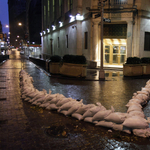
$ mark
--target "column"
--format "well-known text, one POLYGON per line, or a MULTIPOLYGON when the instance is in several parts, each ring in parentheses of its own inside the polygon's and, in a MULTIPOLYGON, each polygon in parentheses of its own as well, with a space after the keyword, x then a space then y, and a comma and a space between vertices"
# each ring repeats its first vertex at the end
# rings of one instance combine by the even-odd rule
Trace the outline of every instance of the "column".
POLYGON ((133 23, 134 22, 131 21, 127 22, 127 57, 132 57, 132 44, 133 30, 133 23))
POLYGON ((82 22, 81 21, 77 21, 76 28, 77 28, 76 33, 77 31, 77 55, 82 55, 83 54, 82 51, 82 22))
POLYGON ((100 22, 97 21, 95 22, 93 22, 93 29, 92 42, 92 61, 96 62, 97 61, 98 49, 99 48, 98 43, 98 38, 99 32, 97 31, 99 31, 98 27, 98 23, 100 22))

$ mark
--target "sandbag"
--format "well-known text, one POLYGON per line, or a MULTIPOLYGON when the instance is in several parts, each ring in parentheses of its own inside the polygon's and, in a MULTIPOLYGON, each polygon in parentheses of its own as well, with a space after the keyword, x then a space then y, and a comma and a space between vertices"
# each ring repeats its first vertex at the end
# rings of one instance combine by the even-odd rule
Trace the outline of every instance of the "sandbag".
POLYGON ((59 108, 55 105, 57 104, 51 104, 47 107, 46 108, 46 109, 51 110, 57 110, 59 108))
POLYGON ((77 113, 73 113, 72 116, 73 117, 79 120, 82 120, 83 118, 83 116, 81 114, 77 113))
POLYGON ((127 113, 128 113, 132 111, 141 111, 142 113, 142 108, 136 105, 132 105, 128 108, 127 113))
POLYGON ((112 128, 114 129, 112 130, 117 130, 122 131, 123 129, 123 125, 122 124, 118 124, 114 123, 112 128))
POLYGON ((45 108, 49 106, 50 104, 48 101, 47 103, 43 103, 38 106, 41 107, 45 108))
POLYGON ((78 103, 74 105, 70 108, 69 109, 66 114, 67 115, 71 115, 79 109, 83 104, 84 103, 78 103))
POLYGON ((92 121, 100 121, 105 119, 103 118, 105 118, 111 113, 113 112, 110 110, 101 110, 99 111, 93 116, 92 121))
POLYGON ((150 128, 146 128, 148 129, 133 129, 133 134, 137 136, 144 137, 145 138, 150 137, 150 128))
POLYGON ((84 119, 85 122, 93 123, 92 118, 93 117, 87 117, 85 118, 84 119))
POLYGON ((82 115, 89 109, 95 106, 94 104, 86 104, 88 105, 83 105, 75 112, 81 114, 82 115))
POLYGON ((144 118, 145 118, 144 112, 142 111, 138 111, 134 110, 136 111, 129 111, 131 112, 127 113, 127 117, 138 116, 144 118))
POLYGON ((60 107, 64 104, 68 102, 74 100, 71 98, 63 98, 55 104, 57 105, 55 106, 60 107))
POLYGON ((89 109, 83 114, 83 118, 89 117, 93 117, 98 111, 102 110, 106 110, 106 108, 104 107, 99 106, 95 106, 89 109))
POLYGON ((145 129, 149 127, 149 125, 146 119, 142 118, 138 116, 134 116, 126 118, 124 122, 123 121, 123 126, 125 126, 129 128, 136 129, 145 129))
POLYGON ((113 123, 112 122, 108 122, 103 120, 104 121, 97 121, 99 122, 94 125, 99 126, 101 126, 109 128, 112 128, 113 127, 113 123))
POLYGON ((124 106, 129 107, 133 105, 135 105, 141 108, 142 108, 141 104, 134 102, 129 102, 124 106))
POLYGON ((104 120, 116 123, 120 124, 124 122, 125 118, 127 117, 127 113, 115 112, 111 113, 109 115, 104 118, 104 120))
POLYGON ((58 112, 63 110, 67 110, 72 107, 75 103, 79 103, 75 100, 71 100, 73 101, 70 101, 64 104, 59 108, 58 112))
POLYGON ((139 99, 130 99, 128 103, 132 102, 131 103, 133 102, 134 103, 142 104, 143 101, 139 99))

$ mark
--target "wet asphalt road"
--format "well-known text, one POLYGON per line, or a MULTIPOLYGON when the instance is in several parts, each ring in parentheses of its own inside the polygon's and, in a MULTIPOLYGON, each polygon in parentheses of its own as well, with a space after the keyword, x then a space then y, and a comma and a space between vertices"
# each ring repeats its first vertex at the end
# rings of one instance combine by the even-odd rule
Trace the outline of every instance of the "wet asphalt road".
MULTIPOLYGON (((20 94, 19 89, 17 85, 19 85, 19 71, 22 69, 26 70, 33 78, 34 82, 34 86, 39 90, 46 89, 48 92, 49 88, 53 93, 58 93, 62 94, 67 97, 71 97, 75 99, 83 99, 83 103, 86 104, 99 102, 103 105, 109 110, 112 105, 116 111, 126 112, 126 108, 125 106, 132 96, 135 91, 141 90, 141 87, 144 87, 146 83, 149 78, 123 78, 123 76, 119 74, 119 76, 109 76, 106 81, 86 81, 76 80, 68 78, 64 79, 52 77, 47 76, 44 72, 37 67, 31 62, 25 59, 20 59, 19 51, 12 51, 12 55, 10 55, 10 60, 8 60, 0 70, 1 76, 7 72, 7 81, 10 89, 15 88, 16 96, 11 97, 10 102, 6 105, 4 101, 0 101, 1 106, 0 115, 0 134, 3 130, 3 136, 0 137, 0 149, 4 150, 7 149, 38 149, 49 150, 70 149, 78 150, 83 149, 92 150, 103 149, 114 149, 118 150, 121 149, 125 150, 132 149, 130 150, 139 149, 144 150, 150 149, 149 139, 142 138, 115 131, 111 133, 108 132, 108 129, 100 127, 96 127, 92 124, 81 121, 78 121, 73 118, 64 116, 55 112, 50 112, 37 107, 33 106, 29 103, 25 102, 20 99, 20 94), (58 126, 64 128, 68 134, 68 138, 58 138, 48 135, 48 131, 47 129, 51 126, 58 126), (11 124, 9 120, 10 115, 6 110, 15 109, 10 105, 15 105, 17 111, 20 117, 16 116, 16 112, 13 117, 13 112, 12 110, 11 117, 11 124), (13 121, 15 117, 20 121, 16 121, 18 122, 13 121), (20 115, 19 112, 23 114, 25 115, 20 115), (18 141, 17 145, 15 141, 18 141), (5 110, 5 112, 1 111, 5 110), (9 139, 8 141, 5 139, 9 139)), ((144 109, 145 114, 147 117, 150 116, 150 103, 148 103, 144 109)), ((106 70, 107 74, 112 74, 112 71, 106 70)), ((115 71, 115 75, 119 73, 115 71)))

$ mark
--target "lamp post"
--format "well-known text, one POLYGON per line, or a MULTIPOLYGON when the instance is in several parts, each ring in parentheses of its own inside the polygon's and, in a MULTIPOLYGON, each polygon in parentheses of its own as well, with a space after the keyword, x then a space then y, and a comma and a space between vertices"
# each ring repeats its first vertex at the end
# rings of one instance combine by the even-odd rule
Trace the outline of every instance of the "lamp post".
POLYGON ((105 73, 103 67, 103 19, 104 7, 103 9, 104 3, 106 1, 102 0, 101 0, 100 4, 101 2, 101 60, 100 64, 101 64, 99 72, 99 80, 105 80, 105 73))

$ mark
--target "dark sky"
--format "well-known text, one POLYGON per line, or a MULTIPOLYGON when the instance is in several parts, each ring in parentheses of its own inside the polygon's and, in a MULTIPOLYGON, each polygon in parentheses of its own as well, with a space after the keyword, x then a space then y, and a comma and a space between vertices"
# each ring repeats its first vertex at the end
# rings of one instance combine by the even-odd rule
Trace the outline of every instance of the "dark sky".
POLYGON ((8 3, 7 5, 8 0, 0 0, 0 20, 3 26, 3 33, 5 33, 9 32, 9 29, 5 27, 5 25, 9 25, 8 12, 8 3))

